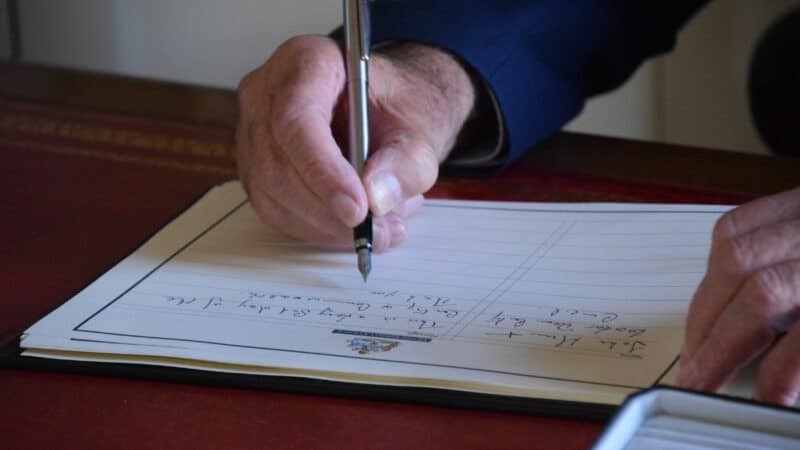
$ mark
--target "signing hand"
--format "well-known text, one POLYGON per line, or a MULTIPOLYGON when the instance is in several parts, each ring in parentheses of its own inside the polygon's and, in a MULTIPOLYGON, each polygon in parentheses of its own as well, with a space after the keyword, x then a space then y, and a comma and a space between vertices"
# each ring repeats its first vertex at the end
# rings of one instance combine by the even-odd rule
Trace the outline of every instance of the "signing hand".
POLYGON ((352 228, 365 218, 368 207, 374 214, 374 247, 377 252, 402 242, 406 234, 404 219, 421 205, 423 195, 437 179, 439 163, 447 156, 474 103, 474 92, 468 76, 457 62, 444 52, 421 45, 400 45, 383 54, 372 54, 369 66, 370 134, 372 151, 363 178, 359 179, 335 138, 345 135, 346 110, 343 104, 346 79, 343 53, 334 40, 318 36, 301 36, 289 40, 279 47, 266 63, 244 77, 239 86, 240 116, 236 136, 239 175, 257 213, 264 222, 292 236, 326 246, 346 246, 352 243, 352 228))
POLYGON ((800 188, 759 199, 730 211, 719 220, 714 230, 707 272, 693 299, 688 316, 685 347, 680 360, 679 384, 687 388, 715 390, 734 375, 736 371, 761 353, 767 351, 758 371, 755 395, 757 399, 787 405, 795 404, 800 392, 800 188))

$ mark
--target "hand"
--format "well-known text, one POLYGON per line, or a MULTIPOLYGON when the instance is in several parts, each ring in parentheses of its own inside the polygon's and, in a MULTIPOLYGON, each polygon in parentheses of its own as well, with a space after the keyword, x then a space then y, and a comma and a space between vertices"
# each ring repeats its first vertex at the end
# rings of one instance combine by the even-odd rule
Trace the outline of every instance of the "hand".
POLYGON ((716 390, 742 367, 762 353, 767 352, 758 369, 755 397, 759 400, 786 405, 794 405, 800 392, 800 188, 756 200, 730 211, 719 220, 714 229, 707 273, 695 294, 689 311, 684 349, 680 359, 679 385, 694 389, 716 390))
POLYGON ((404 219, 421 205, 423 195, 437 179, 439 164, 447 155, 474 102, 474 92, 468 76, 454 59, 442 51, 419 45, 401 45, 384 54, 371 54, 369 69, 369 101, 371 154, 360 180, 340 148, 338 137, 346 136, 345 69, 342 51, 335 41, 321 36, 301 36, 289 40, 280 46, 266 63, 244 77, 239 86, 240 116, 236 134, 238 167, 240 178, 259 217, 267 224, 294 237, 327 246, 343 247, 352 245, 352 228, 366 217, 368 206, 374 215, 374 249, 378 252, 402 242, 406 234, 404 219))

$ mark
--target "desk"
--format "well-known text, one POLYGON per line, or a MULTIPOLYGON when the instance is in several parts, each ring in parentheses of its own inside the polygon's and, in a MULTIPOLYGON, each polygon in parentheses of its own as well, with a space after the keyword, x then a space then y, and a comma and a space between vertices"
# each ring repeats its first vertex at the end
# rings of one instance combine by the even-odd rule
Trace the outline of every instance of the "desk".
MULTIPOLYGON (((235 177, 232 155, 236 104, 234 92, 25 65, 0 64, 0 230, 0 341, 8 340, 123 257, 211 185, 235 177)), ((588 447, 603 426, 602 422, 310 395, 291 394, 168 382, 0 368, 0 447, 5 449, 184 448, 200 449, 305 448, 506 448, 575 449, 588 447)), ((430 194, 437 197, 527 200, 585 200, 735 203, 800 184, 800 161, 563 133, 554 136, 502 174, 490 179, 442 178, 430 194)))

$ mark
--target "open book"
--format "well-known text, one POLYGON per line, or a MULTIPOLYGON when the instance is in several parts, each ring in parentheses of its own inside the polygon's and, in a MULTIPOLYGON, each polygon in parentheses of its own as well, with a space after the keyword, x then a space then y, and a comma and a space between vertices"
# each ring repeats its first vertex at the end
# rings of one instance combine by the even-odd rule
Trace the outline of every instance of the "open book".
POLYGON ((31 357, 169 366, 223 372, 350 382, 369 385, 408 386, 617 406, 628 394, 661 382, 675 364, 682 342, 684 320, 692 293, 704 273, 713 224, 728 207, 701 205, 518 203, 430 200, 410 223, 409 239, 400 247, 373 257, 373 271, 367 283, 361 281, 352 252, 324 251, 267 229, 257 218, 239 185, 235 181, 214 189, 120 263, 22 334, 23 357, 31 357))

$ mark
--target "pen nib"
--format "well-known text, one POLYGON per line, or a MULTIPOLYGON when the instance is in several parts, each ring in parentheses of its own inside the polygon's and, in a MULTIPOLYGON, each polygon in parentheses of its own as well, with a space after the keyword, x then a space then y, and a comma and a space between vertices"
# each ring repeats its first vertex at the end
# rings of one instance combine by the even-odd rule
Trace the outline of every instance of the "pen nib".
POLYGON ((360 272, 365 283, 371 270, 371 251, 367 248, 362 248, 357 251, 358 261, 358 268, 360 272))

